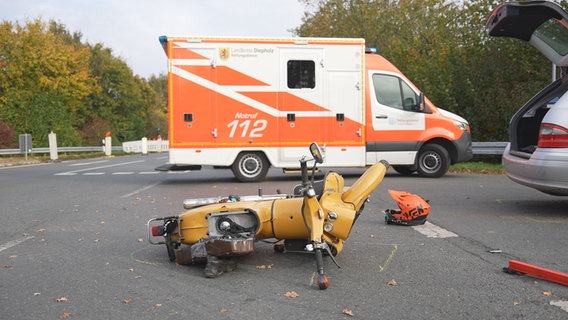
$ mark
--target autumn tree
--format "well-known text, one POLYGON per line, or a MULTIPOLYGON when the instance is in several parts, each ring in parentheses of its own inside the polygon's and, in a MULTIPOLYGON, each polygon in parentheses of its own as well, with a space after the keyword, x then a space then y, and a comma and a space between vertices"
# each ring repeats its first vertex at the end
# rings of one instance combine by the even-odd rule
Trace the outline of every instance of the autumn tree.
POLYGON ((93 87, 88 68, 89 51, 80 46, 66 44, 61 38, 50 32, 48 24, 36 19, 23 26, 18 23, 4 22, 0 25, 0 57, 3 61, 0 76, 0 118, 7 122, 16 133, 31 133, 34 140, 34 145, 44 145, 50 131, 59 132, 59 140, 62 145, 75 145, 82 141, 75 128, 77 121, 76 115, 84 110, 83 99, 93 91, 93 87))
POLYGON ((99 43, 93 44, 83 43, 81 32, 70 33, 62 24, 52 21, 45 23, 38 19, 21 24, 4 21, 0 26, 0 117, 15 133, 32 133, 35 147, 47 145, 47 134, 53 131, 58 134, 58 144, 63 145, 98 145, 107 131, 111 131, 115 143, 130 140, 136 140, 156 133, 158 128, 165 127, 164 102, 163 98, 158 99, 153 88, 146 79, 134 74, 125 61, 113 55, 112 50, 99 43))

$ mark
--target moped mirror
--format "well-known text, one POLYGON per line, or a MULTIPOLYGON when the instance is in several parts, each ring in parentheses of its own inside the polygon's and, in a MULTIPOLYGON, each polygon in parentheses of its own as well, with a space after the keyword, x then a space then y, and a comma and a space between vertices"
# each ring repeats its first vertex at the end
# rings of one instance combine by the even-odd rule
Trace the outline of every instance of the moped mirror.
POLYGON ((323 163, 323 157, 322 152, 318 144, 314 142, 312 142, 309 148, 312 155, 312 156, 316 162, 316 163, 320 164, 323 163))

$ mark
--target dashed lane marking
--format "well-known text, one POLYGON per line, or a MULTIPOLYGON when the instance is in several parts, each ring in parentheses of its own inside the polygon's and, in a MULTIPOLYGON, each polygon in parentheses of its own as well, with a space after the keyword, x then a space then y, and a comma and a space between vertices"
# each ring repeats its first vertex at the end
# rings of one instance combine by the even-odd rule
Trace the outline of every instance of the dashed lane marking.
POLYGON ((417 231, 430 238, 439 238, 458 237, 458 235, 452 232, 431 223, 427 221, 425 224, 417 226, 413 226, 412 228, 417 231))
POLYGON ((102 161, 97 161, 81 163, 75 163, 68 165, 71 166, 83 166, 95 164, 104 163, 108 162, 110 160, 100 160, 102 161))

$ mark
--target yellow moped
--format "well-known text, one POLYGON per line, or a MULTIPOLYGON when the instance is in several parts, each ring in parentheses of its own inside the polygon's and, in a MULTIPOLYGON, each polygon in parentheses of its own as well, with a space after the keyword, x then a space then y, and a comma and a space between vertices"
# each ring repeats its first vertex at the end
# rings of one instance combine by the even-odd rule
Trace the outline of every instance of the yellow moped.
POLYGON ((249 196, 237 196, 191 199, 183 200, 185 211, 176 216, 149 219, 148 224, 148 239, 151 244, 165 244, 171 261, 176 261, 180 265, 206 261, 205 276, 214 277, 237 268, 234 257, 253 253, 255 240, 278 239, 274 247, 277 252, 292 251, 314 252, 317 270, 316 283, 321 290, 328 288, 329 284, 323 265, 323 256, 326 252, 337 266, 334 256, 341 252, 355 222, 372 192, 382 181, 389 165, 386 161, 381 161, 368 168, 360 178, 349 188, 344 188, 344 178, 336 172, 328 172, 322 181, 314 181, 317 164, 323 163, 322 151, 316 143, 312 143, 309 148, 313 159, 303 157, 300 161, 302 183, 296 186, 292 195, 285 194, 249 196), (314 161, 310 178, 308 166, 309 161, 314 161))

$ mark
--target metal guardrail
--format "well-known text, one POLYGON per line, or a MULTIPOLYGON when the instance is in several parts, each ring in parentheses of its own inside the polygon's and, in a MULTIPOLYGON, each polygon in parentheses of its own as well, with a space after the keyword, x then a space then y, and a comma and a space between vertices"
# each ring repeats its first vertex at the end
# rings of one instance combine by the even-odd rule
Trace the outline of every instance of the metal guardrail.
MULTIPOLYGON (((472 145, 473 149, 473 153, 477 155, 502 155, 506 146, 508 142, 473 142, 472 145)), ((104 151, 102 146, 87 146, 83 147, 58 147, 58 152, 102 152, 104 151)), ((0 155, 13 155, 22 154, 19 149, 0 149, 0 155)), ((33 148, 31 154, 38 153, 50 153, 49 148, 33 148)), ((123 146, 113 146, 112 149, 114 151, 119 151, 123 150, 123 146)))
POLYGON ((476 155, 502 155, 508 143, 509 142, 474 142, 472 143, 473 153, 476 155))
MULTIPOLYGON (((56 151, 60 152, 104 152, 103 146, 82 146, 80 147, 58 147, 56 151)), ((18 149, 0 149, 0 155, 12 155, 25 154, 18 149)), ((50 153, 50 148, 46 147, 41 148, 33 148, 29 154, 50 153)), ((122 151, 122 146, 113 146, 112 149, 114 151, 122 151)))

